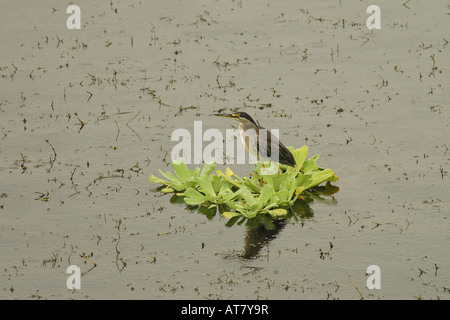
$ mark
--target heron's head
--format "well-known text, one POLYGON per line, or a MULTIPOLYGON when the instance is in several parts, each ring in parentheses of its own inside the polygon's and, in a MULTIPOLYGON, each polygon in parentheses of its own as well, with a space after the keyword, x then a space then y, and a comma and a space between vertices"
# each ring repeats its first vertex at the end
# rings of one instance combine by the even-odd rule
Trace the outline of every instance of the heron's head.
POLYGON ((234 119, 240 122, 249 121, 256 125, 256 122, 252 119, 250 115, 244 112, 235 112, 237 113, 227 114, 214 114, 217 116, 234 119))

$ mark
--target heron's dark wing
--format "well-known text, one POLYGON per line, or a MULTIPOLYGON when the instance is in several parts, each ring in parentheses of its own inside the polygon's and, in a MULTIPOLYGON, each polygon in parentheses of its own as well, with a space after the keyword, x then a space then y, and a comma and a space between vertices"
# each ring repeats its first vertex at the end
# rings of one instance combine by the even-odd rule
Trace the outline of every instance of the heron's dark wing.
POLYGON ((268 130, 263 128, 259 128, 259 132, 258 136, 260 137, 259 142, 257 145, 257 149, 259 154, 262 159, 267 159, 291 166, 295 166, 296 164, 295 160, 291 152, 283 145, 279 139, 268 130))
POLYGON ((257 148, 259 155, 263 158, 270 158, 272 154, 272 140, 276 146, 277 145, 278 139, 268 130, 262 127, 261 127, 259 128, 258 129, 258 138, 257 148))
POLYGON ((279 159, 279 163, 284 164, 289 166, 294 167, 296 166, 296 162, 294 157, 292 153, 280 142, 280 148, 279 159))

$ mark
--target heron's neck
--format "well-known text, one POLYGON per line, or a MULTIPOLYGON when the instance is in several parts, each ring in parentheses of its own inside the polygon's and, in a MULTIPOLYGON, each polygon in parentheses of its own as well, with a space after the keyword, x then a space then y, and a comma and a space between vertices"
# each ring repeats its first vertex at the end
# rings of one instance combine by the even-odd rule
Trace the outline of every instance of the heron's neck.
POLYGON ((244 131, 244 127, 243 123, 240 123, 239 126, 239 130, 242 144, 245 146, 246 146, 245 140, 246 140, 245 132, 244 131))

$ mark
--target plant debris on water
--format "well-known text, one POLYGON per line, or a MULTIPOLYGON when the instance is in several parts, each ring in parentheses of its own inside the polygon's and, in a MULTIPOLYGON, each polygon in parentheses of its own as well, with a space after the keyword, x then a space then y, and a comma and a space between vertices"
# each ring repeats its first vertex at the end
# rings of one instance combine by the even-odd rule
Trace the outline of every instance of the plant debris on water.
MULTIPOLYGON (((215 174, 212 174, 216 167, 216 162, 206 163, 202 169, 190 170, 180 158, 172 162, 175 173, 158 171, 166 180, 150 175, 149 182, 157 184, 163 184, 162 193, 174 193, 178 196, 183 197, 185 204, 193 206, 205 206, 210 209, 215 208, 219 205, 223 205, 228 209, 222 213, 224 217, 229 218, 241 216, 250 219, 262 214, 269 215, 274 218, 286 216, 292 208, 296 200, 302 197, 302 193, 316 187, 325 182, 328 186, 339 179, 331 169, 320 168, 316 163, 320 156, 316 155, 306 160, 309 148, 305 146, 295 150, 292 146, 289 148, 297 162, 295 168, 280 164, 280 173, 271 175, 262 174, 263 164, 257 161, 254 171, 247 177, 241 177, 235 174, 231 169, 226 168, 225 174, 222 170, 217 170, 215 174)), ((332 188, 330 193, 337 192, 338 188, 332 188)))

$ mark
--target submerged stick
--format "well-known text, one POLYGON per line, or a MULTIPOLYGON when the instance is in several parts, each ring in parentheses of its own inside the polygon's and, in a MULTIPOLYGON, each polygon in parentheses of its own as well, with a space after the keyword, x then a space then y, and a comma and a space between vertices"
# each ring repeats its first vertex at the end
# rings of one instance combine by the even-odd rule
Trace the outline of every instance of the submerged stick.
POLYGON ((140 111, 126 123, 126 126, 134 132, 138 138, 142 141, 142 138, 137 133, 134 129, 129 126, 129 123, 135 119, 140 113, 142 111, 140 111))
POLYGON ((118 132, 117 130, 116 141, 117 141, 119 136, 120 130, 119 126, 118 125, 117 120, 115 120, 116 125, 118 132))
POLYGON ((98 265, 92 261, 85 255, 80 255, 80 257, 81 257, 93 264, 94 268, 95 267, 98 265))
POLYGON ((45 142, 47 142, 53 151, 54 155, 52 160, 52 158, 50 158, 50 169, 49 167, 48 172, 50 172, 56 159, 57 154, 54 148, 51 143, 50 143, 48 139, 45 139, 45 142))

